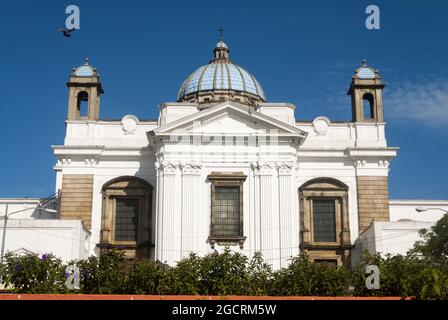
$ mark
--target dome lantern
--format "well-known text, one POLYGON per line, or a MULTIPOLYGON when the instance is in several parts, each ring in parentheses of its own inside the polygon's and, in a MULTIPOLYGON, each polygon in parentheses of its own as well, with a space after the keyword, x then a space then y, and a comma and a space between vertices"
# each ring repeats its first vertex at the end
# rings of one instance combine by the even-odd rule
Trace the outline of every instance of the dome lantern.
POLYGON ((216 45, 214 49, 214 60, 212 61, 217 61, 230 62, 229 55, 229 50, 227 45, 221 38, 218 43, 216 45))

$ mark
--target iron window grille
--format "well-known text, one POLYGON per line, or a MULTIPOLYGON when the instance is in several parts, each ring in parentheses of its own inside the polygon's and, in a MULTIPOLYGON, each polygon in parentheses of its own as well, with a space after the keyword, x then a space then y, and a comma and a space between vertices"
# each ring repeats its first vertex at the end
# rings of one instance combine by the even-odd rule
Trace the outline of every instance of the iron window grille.
POLYGON ((222 173, 220 172, 213 172, 207 177, 211 182, 211 220, 209 241, 213 249, 216 243, 222 245, 238 245, 242 248, 245 238, 243 228, 243 186, 246 176, 241 172, 222 173))

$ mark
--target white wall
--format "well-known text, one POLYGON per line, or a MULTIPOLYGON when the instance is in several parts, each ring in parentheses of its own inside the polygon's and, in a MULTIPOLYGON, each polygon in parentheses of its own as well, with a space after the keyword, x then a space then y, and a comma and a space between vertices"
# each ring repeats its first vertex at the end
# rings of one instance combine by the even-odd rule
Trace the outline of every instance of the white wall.
MULTIPOLYGON (((77 220, 58 220, 58 213, 50 213, 41 211, 35 209, 42 199, 16 198, 18 199, 0 199, 0 241, 0 247, 3 234, 4 221, 3 217, 7 211, 10 216, 7 222, 5 248, 5 252, 11 251, 16 252, 30 252, 38 254, 51 253, 67 262, 74 259, 82 259, 88 257, 90 248, 90 233, 83 228, 81 221, 77 220), (14 212, 25 210, 15 214, 14 212)), ((52 201, 43 206, 47 208, 57 209, 57 201, 52 201)))
MULTIPOLYGON (((90 241, 89 242, 90 235, 83 227, 80 221, 76 220, 46 220, 24 219, 16 219, 11 217, 8 221, 7 225, 5 247, 5 252, 12 251, 26 251, 38 254, 51 253, 65 262, 75 259, 83 259, 88 257, 90 241)), ((2 237, 4 220, 0 220, 0 237, 2 237)))
MULTIPOLYGON (((7 210, 9 214, 14 213, 12 212, 22 211, 12 215, 11 218, 18 219, 58 219, 58 213, 49 213, 44 211, 36 210, 36 208, 42 199, 34 198, 4 198, 0 200, 0 216, 3 216, 7 210)), ((52 201, 44 207, 57 210, 57 202, 52 201)))
POLYGON ((418 230, 425 229, 430 229, 445 213, 441 210, 430 210, 419 213, 415 209, 419 207, 426 208, 439 208, 448 210, 448 200, 390 200, 390 222, 375 222, 359 236, 355 243, 356 247, 352 252, 352 262, 358 261, 361 253, 365 250, 371 253, 380 252, 384 254, 400 254, 404 255, 414 246, 415 242, 421 240, 418 230))
POLYGON ((430 210, 423 212, 417 212, 415 209, 420 207, 430 209, 440 208, 448 211, 448 200, 390 200, 389 204, 390 212, 390 221, 398 221, 404 219, 409 219, 414 221, 431 222, 435 222, 439 220, 445 213, 441 210, 430 210))
POLYGON ((359 258, 362 252, 366 250, 372 254, 378 252, 385 254, 399 254, 404 255, 414 246, 415 242, 421 240, 419 233, 419 230, 424 229, 430 229, 434 222, 408 221, 401 221, 399 222, 373 222, 370 227, 361 234, 355 243, 355 247, 352 251, 352 263, 355 263, 359 258))

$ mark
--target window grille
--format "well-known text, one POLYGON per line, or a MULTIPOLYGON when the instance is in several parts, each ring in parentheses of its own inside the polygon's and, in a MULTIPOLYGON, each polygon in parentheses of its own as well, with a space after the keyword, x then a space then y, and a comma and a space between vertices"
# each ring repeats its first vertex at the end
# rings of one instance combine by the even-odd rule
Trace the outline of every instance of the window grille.
POLYGON ((231 187, 215 186, 215 194, 214 201, 212 204, 213 208, 212 223, 212 236, 222 236, 226 237, 237 236, 241 236, 240 223, 240 187, 231 187))
POLYGON ((335 201, 331 200, 315 199, 313 202, 313 236, 315 242, 336 242, 336 232, 335 209, 335 201))
POLYGON ((117 198, 116 201, 115 229, 115 241, 137 241, 138 220, 139 212, 139 199, 117 198))

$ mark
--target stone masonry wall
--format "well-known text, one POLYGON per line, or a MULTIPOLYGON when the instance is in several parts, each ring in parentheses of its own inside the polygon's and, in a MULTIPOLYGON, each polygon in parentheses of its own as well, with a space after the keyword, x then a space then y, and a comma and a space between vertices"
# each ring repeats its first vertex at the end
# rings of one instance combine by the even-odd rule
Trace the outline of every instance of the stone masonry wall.
POLYGON ((360 233, 368 227, 373 219, 376 221, 390 221, 389 210, 388 181, 388 176, 357 176, 358 202, 359 231, 360 233))
POLYGON ((93 191, 93 175, 73 174, 67 174, 62 176, 62 189, 60 213, 61 219, 73 219, 82 220, 84 225, 87 229, 91 228, 92 203, 93 191))

